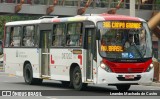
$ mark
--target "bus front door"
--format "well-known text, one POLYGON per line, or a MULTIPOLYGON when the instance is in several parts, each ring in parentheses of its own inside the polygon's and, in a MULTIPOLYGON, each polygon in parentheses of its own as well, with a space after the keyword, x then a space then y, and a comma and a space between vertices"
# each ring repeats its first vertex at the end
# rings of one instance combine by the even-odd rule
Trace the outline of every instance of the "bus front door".
POLYGON ((49 30, 41 30, 40 33, 40 42, 41 56, 40 62, 41 66, 41 74, 42 78, 48 78, 50 75, 49 60, 50 62, 50 49, 49 51, 50 41, 49 36, 51 33, 51 31, 49 30))
POLYGON ((90 82, 93 81, 93 37, 94 29, 90 28, 86 28, 85 31, 85 36, 86 34, 85 38, 86 42, 85 40, 86 44, 85 43, 86 50, 86 80, 90 82))

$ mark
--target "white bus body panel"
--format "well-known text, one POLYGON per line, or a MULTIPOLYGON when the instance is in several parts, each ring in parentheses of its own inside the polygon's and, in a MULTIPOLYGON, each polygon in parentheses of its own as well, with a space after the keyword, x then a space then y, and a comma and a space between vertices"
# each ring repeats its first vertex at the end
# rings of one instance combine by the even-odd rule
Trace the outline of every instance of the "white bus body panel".
POLYGON ((25 61, 29 61, 31 63, 33 72, 33 77, 35 78, 39 78, 40 76, 39 55, 39 49, 35 48, 4 48, 4 53, 6 56, 6 61, 4 61, 5 68, 5 72, 11 74, 13 74, 19 76, 23 76, 23 69, 24 63, 25 61))
MULTIPOLYGON (((70 81, 70 68, 72 64, 72 63, 76 63, 80 68, 82 73, 82 78, 84 81, 84 74, 83 72, 84 68, 82 66, 84 65, 81 65, 84 64, 82 60, 82 64, 81 63, 80 61, 81 61, 78 57, 78 55, 81 55, 83 58, 82 54, 73 54, 73 49, 67 48, 69 49, 65 49, 53 48, 55 49, 50 49, 50 65, 51 75, 51 79, 59 80, 70 81)), ((74 49, 77 50, 82 50, 80 49, 76 48, 78 49, 74 49)), ((83 54, 83 51, 82 52, 83 54)))

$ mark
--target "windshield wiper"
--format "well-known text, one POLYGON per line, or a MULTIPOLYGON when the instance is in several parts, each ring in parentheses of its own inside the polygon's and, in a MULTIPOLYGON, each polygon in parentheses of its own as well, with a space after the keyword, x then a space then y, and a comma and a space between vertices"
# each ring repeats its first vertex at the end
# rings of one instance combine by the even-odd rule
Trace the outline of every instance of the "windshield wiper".
POLYGON ((140 56, 140 57, 143 62, 143 56, 145 55, 142 55, 142 54, 134 42, 130 45, 132 46, 132 44, 140 56))

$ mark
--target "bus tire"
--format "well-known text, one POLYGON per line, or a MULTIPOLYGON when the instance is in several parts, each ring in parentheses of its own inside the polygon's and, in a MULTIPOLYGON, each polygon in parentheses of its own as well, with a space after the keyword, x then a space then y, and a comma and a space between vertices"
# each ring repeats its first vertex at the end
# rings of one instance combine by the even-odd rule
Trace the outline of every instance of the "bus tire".
POLYGON ((77 90, 82 90, 88 85, 86 83, 82 83, 82 77, 80 68, 77 66, 76 66, 73 71, 72 78, 73 76, 72 80, 74 89, 77 90))
POLYGON ((24 79, 26 83, 30 85, 35 84, 41 84, 43 80, 44 79, 33 78, 33 73, 31 65, 28 63, 27 63, 24 68, 24 79))
POLYGON ((42 84, 43 80, 44 79, 34 78, 34 84, 38 85, 42 84))
POLYGON ((120 91, 128 91, 131 85, 116 85, 117 89, 120 91))

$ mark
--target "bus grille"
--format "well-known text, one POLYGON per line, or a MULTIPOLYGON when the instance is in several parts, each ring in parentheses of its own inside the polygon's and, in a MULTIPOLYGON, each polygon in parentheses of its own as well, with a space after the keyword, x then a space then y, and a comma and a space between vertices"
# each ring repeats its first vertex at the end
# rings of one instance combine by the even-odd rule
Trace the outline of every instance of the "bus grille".
POLYGON ((144 68, 112 68, 113 70, 113 72, 118 73, 140 73, 144 72, 144 68))

